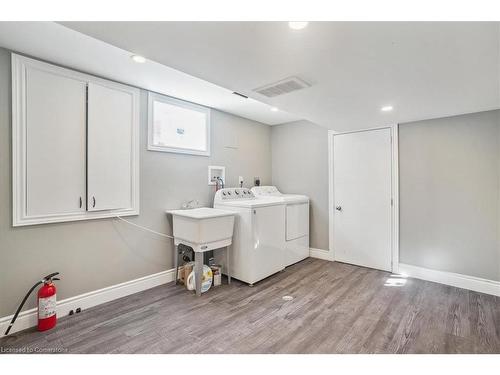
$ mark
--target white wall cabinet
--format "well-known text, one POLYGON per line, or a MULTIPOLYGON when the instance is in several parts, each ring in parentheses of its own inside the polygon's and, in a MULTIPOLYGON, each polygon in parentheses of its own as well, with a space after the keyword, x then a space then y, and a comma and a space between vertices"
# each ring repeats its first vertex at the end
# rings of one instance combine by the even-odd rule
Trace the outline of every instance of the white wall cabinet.
POLYGON ((12 59, 13 212, 13 225, 16 226, 139 214, 139 91, 134 88, 13 54, 12 59))

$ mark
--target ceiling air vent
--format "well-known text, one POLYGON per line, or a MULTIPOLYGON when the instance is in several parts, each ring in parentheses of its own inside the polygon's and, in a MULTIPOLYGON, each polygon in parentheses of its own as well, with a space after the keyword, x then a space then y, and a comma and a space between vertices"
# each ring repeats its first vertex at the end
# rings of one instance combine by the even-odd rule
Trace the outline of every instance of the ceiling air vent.
POLYGON ((284 79, 277 82, 260 87, 253 90, 258 93, 267 97, 274 97, 286 94, 295 91, 303 89, 312 86, 298 77, 289 77, 284 79))

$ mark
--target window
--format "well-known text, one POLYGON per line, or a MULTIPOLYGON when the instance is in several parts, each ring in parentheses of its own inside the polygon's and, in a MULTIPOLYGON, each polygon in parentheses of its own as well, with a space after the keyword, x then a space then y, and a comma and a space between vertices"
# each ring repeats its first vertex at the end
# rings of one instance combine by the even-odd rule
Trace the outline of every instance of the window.
POLYGON ((202 106, 157 94, 150 93, 148 103, 148 150, 210 156, 210 109, 202 106))

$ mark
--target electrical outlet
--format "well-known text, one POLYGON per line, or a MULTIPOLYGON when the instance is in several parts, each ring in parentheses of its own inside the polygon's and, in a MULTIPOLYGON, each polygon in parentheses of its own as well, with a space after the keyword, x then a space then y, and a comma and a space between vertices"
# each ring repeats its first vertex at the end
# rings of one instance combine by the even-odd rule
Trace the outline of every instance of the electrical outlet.
POLYGON ((244 181, 242 176, 239 176, 238 178, 238 182, 239 186, 243 186, 244 181))

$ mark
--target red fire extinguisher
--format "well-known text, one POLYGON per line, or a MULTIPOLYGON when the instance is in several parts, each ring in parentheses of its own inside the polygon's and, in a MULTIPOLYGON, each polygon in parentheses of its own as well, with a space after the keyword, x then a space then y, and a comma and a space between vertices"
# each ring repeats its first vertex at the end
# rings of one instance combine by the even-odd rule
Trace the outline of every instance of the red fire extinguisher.
POLYGON ((44 280, 42 287, 38 291, 38 331, 44 331, 53 328, 56 324, 57 320, 56 311, 56 288, 54 282, 52 281, 60 279, 51 277, 44 280))
POLYGON ((56 272, 46 276, 35 284, 30 289, 23 299, 8 327, 5 333, 7 336, 26 301, 33 291, 38 285, 43 284, 41 288, 38 291, 38 295, 37 299, 38 303, 38 331, 44 331, 53 328, 56 324, 57 320, 56 313, 56 288, 53 282, 61 279, 54 277, 60 273, 56 272))

